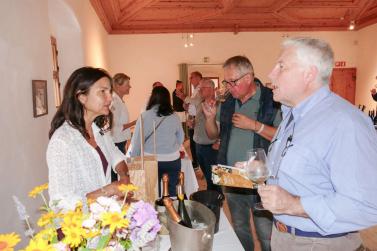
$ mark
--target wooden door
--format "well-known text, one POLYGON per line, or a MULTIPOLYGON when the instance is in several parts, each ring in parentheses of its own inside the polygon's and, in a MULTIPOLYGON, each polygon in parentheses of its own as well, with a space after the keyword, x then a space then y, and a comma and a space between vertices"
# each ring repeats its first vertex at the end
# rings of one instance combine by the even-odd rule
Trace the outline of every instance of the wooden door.
POLYGON ((350 103, 355 104, 355 100, 356 80, 356 68, 334 68, 332 74, 330 86, 330 89, 337 94, 350 102, 350 103))

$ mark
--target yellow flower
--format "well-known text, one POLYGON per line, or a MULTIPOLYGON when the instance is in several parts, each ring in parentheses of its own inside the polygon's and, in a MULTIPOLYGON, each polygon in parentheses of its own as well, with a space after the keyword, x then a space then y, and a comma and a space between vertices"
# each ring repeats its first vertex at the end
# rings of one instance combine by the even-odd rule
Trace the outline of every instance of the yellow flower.
POLYGON ((65 236, 63 240, 64 243, 68 244, 71 248, 78 247, 81 243, 83 240, 83 234, 85 234, 84 230, 79 228, 67 228, 62 230, 65 236))
POLYGON ((19 242, 20 242, 20 238, 19 235, 18 235, 13 232, 9 234, 0 234, 0 251, 13 251, 13 247, 19 242))
POLYGON ((129 223, 130 222, 126 219, 124 219, 124 212, 120 213, 116 212, 106 212, 101 215, 102 225, 103 226, 109 226, 111 235, 115 230, 116 229, 124 228, 128 227, 129 223))
POLYGON ((89 230, 85 229, 87 230, 84 230, 83 237, 86 239, 91 239, 101 234, 101 232, 97 229, 89 230))
POLYGON ((47 241, 42 239, 31 239, 28 246, 24 249, 19 251, 52 251, 55 249, 50 245, 49 245, 47 241))
POLYGON ((81 213, 70 211, 65 214, 63 218, 63 222, 61 224, 64 232, 64 228, 82 228, 83 219, 83 215, 81 215, 81 213))
POLYGON ((58 217, 57 216, 53 211, 52 211, 50 211, 44 214, 39 218, 38 223, 37 221, 38 226, 42 227, 50 223, 52 223, 53 219, 58 217))
POLYGON ((124 192, 122 193, 130 192, 138 190, 138 187, 132 184, 126 184, 128 185, 122 184, 118 186, 119 191, 124 192))
POLYGON ((53 238, 57 236, 57 232, 55 228, 46 228, 37 233, 34 238, 35 240, 40 239, 50 242, 53 238))
POLYGON ((48 189, 48 183, 44 183, 46 184, 43 184, 32 189, 34 190, 30 191, 28 195, 30 195, 28 196, 34 198, 44 190, 48 189))

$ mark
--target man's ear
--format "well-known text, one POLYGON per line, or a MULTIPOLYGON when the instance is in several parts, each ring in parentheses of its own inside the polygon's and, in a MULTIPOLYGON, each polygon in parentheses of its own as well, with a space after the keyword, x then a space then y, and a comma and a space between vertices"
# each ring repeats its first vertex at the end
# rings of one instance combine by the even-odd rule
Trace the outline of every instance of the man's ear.
POLYGON ((319 73, 318 68, 316 66, 312 65, 305 70, 304 79, 304 80, 306 84, 310 84, 316 82, 316 79, 319 73))

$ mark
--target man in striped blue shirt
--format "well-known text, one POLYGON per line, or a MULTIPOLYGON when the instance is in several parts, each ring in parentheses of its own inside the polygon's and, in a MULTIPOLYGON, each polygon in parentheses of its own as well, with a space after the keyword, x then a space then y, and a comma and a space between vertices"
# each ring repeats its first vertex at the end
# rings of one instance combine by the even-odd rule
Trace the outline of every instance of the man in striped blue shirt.
POLYGON ((268 151, 268 162, 272 177, 266 186, 259 186, 258 190, 265 208, 274 214, 274 221, 271 244, 272 250, 355 250, 361 247, 361 240, 357 231, 377 224, 377 146, 377 135, 369 118, 352 105, 329 90, 329 84, 333 63, 333 52, 329 44, 319 39, 305 38, 292 38, 283 42, 281 55, 269 76, 272 81, 274 100, 282 103, 283 119, 268 151))

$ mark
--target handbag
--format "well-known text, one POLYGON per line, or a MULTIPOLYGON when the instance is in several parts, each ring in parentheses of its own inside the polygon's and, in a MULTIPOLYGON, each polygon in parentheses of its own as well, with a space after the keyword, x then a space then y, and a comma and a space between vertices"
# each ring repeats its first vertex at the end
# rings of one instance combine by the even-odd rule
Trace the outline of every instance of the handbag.
POLYGON ((158 166, 155 145, 155 132, 158 126, 161 124, 162 120, 159 123, 157 127, 154 126, 152 134, 151 132, 145 140, 144 137, 144 127, 142 115, 141 114, 140 121, 140 130, 141 152, 140 156, 133 157, 128 165, 131 182, 139 188, 138 190, 134 192, 134 198, 145 201, 153 204, 158 197, 158 166), (154 134, 154 155, 144 156, 144 143, 154 134))

